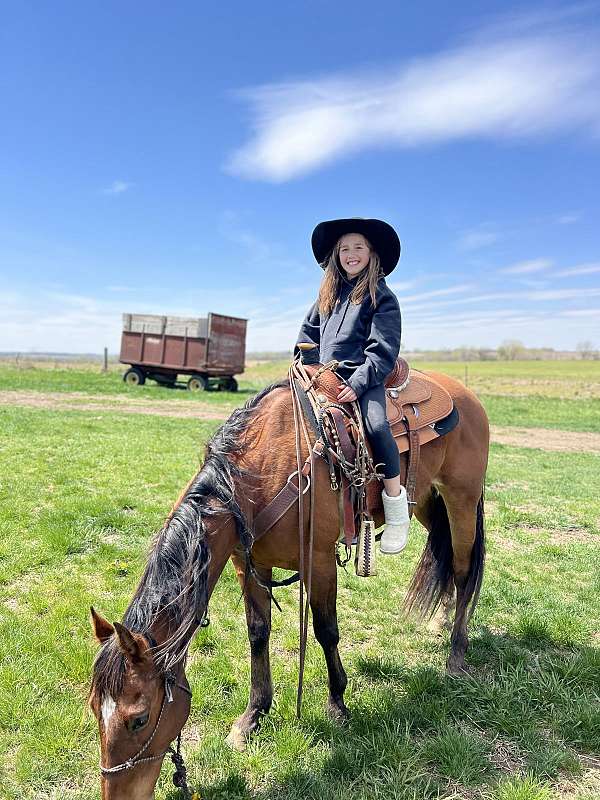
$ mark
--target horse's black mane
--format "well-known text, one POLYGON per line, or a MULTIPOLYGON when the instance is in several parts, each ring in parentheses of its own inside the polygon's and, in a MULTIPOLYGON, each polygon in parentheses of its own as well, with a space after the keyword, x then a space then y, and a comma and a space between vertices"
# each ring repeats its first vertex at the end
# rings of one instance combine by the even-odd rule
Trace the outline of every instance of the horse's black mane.
MULTIPOLYGON (((188 487, 181 502, 155 538, 144 573, 123 618, 123 624, 133 632, 147 633, 159 614, 170 630, 169 640, 153 651, 157 665, 173 664, 183 658, 191 636, 200 623, 207 609, 207 582, 210 553, 205 541, 205 518, 225 513, 233 516, 242 547, 248 554, 252 545, 252 535, 235 495, 235 481, 244 474, 232 458, 242 455, 246 446, 243 435, 260 403, 272 390, 288 386, 288 381, 284 380, 270 385, 246 402, 244 406, 234 411, 208 442, 203 466, 188 487)), ((107 693, 116 698, 122 690, 125 662, 113 635, 102 647, 95 661, 91 692, 102 697, 107 693)))

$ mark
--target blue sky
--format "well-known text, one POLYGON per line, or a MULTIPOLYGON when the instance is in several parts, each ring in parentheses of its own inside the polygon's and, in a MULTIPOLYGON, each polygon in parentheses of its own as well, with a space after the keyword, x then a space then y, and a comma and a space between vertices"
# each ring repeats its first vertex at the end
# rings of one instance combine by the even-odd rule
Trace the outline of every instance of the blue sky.
POLYGON ((395 225, 404 246, 399 266, 388 280, 401 301, 404 347, 494 346, 511 337, 532 345, 571 349, 584 339, 600 345, 600 4, 566 4, 341 2, 263 3, 133 2, 22 2, 5 6, 0 34, 0 350, 118 351, 122 312, 204 315, 209 310, 249 317, 249 350, 290 349, 304 313, 316 294, 320 277, 308 244, 317 221, 344 216, 380 216, 395 225))

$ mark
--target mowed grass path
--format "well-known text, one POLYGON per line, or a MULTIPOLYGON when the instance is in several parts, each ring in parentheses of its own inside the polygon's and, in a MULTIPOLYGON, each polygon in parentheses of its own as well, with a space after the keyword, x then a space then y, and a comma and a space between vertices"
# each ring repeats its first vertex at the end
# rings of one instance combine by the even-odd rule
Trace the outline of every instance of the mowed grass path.
MULTIPOLYGON (((497 800, 589 800, 599 797, 600 576, 598 571, 600 507, 600 457, 590 454, 564 454, 493 446, 487 485, 488 563, 482 598, 472 624, 471 677, 448 680, 443 672, 448 641, 400 616, 400 600, 424 543, 424 530, 415 522, 409 548, 401 558, 379 559, 380 577, 367 581, 339 571, 339 605, 342 656, 350 678, 347 701, 354 715, 349 725, 339 729, 325 717, 326 673, 321 649, 310 641, 303 720, 294 719, 297 668, 296 591, 279 591, 283 614, 275 612, 272 646, 276 700, 274 709, 246 754, 232 753, 223 743, 230 724, 246 705, 249 676, 248 647, 239 589, 228 566, 211 601, 211 626, 198 634, 191 652, 189 673, 194 695, 192 715, 184 733, 190 779, 206 798, 431 798, 493 798, 497 800)), ((158 529, 183 485, 200 464, 203 444, 218 423, 172 418, 121 416, 113 412, 49 411, 0 407, 0 714, 0 798, 98 798, 97 723, 84 708, 94 651, 87 613, 92 602, 111 619, 120 618, 143 567, 151 533, 158 529)), ((157 792, 160 800, 176 798, 166 766, 157 792)), ((574 418, 584 418, 588 401, 575 401, 574 418)), ((504 418, 498 424, 523 424, 504 418)))

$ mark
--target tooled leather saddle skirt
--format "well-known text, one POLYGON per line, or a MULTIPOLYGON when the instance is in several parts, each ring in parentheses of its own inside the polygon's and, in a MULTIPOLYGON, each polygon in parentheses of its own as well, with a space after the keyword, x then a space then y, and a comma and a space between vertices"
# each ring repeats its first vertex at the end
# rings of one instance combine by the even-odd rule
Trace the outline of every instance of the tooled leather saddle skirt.
MULTIPOLYGON (((448 431, 440 428, 436 429, 436 423, 449 417, 454 408, 453 401, 449 393, 431 377, 424 373, 410 368, 405 359, 399 358, 385 382, 386 392, 386 414, 400 453, 409 450, 408 430, 417 430, 421 446, 448 431)), ((333 371, 325 370, 312 381, 317 395, 321 394, 334 403, 343 383, 333 371)), ((314 375, 320 367, 307 366, 306 370, 314 375)))

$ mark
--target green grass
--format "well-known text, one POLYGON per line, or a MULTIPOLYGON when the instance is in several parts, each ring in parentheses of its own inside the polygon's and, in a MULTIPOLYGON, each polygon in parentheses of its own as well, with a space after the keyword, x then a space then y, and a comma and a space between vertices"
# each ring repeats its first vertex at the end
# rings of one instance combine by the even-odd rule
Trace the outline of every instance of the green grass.
MULTIPOLYGON (((599 684, 600 576, 597 569, 600 513, 599 457, 591 454, 561 454, 494 445, 491 452, 487 493, 488 560, 483 592, 472 624, 471 677, 448 679, 443 671, 448 642, 399 614, 399 602, 423 546, 424 532, 415 522, 408 549, 402 557, 379 559, 380 576, 367 581, 339 571, 340 652, 350 678, 346 699, 354 716, 344 729, 332 724, 325 715, 326 673, 322 652, 312 638, 309 642, 303 719, 294 716, 298 645, 295 589, 278 592, 284 613, 274 612, 272 644, 276 704, 246 754, 232 753, 223 743, 230 724, 246 705, 249 677, 248 646, 237 581, 227 566, 211 602, 211 626, 198 634, 192 647, 188 673, 194 692, 192 715, 183 735, 190 778, 205 798, 304 799, 372 798, 399 799, 466 798, 480 800, 591 800, 598 785, 588 766, 600 750, 599 684)), ((204 442, 217 424, 186 419, 4 407, 0 409, 2 475, 0 481, 0 755, 0 797, 7 800, 46 797, 80 800, 98 797, 97 724, 84 707, 94 650, 88 618, 90 603, 113 620, 121 616, 141 572, 151 536, 200 462, 204 442)), ((159 800, 176 800, 166 766, 157 793, 159 800)))
POLYGON ((484 406, 492 425, 522 427, 539 427, 570 431, 581 431, 600 432, 600 399, 572 400, 536 396, 522 397, 487 395, 479 395, 480 399, 484 406))
MULTIPOLYGON (((493 425, 524 427, 543 427, 561 430, 600 432, 600 362, 574 361, 570 362, 473 362, 468 364, 469 385, 478 393, 493 425), (526 376, 531 374, 530 382, 526 376)), ((97 366, 84 368, 79 365, 55 367, 48 364, 22 368, 0 363, 0 386, 2 390, 46 392, 81 392, 80 402, 89 401, 88 395, 101 396, 105 403, 122 399, 149 403, 189 401, 225 417, 239 404, 268 384, 285 376, 288 364, 284 361, 252 364, 240 378, 240 392, 234 393, 213 391, 196 393, 160 387, 150 380, 142 387, 127 387, 121 379, 121 368, 113 365, 107 374, 102 374, 97 366)), ((419 363, 419 368, 438 370, 465 380, 464 365, 455 362, 419 363)))
MULTIPOLYGON (((48 364, 29 365, 18 367, 0 362, 0 389, 7 390, 53 392, 82 392, 88 394, 121 395, 148 399, 152 398, 167 399, 199 399, 210 402, 223 402, 224 397, 236 397, 232 393, 215 391, 192 393, 185 390, 177 390, 161 387, 150 379, 142 386, 128 386, 122 381, 122 376, 127 367, 123 365, 111 365, 107 373, 101 373, 99 366, 83 367, 77 364, 55 366, 48 364)), ((259 364, 248 368, 243 376, 239 376, 240 392, 244 394, 253 393, 275 380, 285 377, 289 363, 284 361, 259 364)), ((179 376, 182 382, 187 381, 187 376, 179 376)))

